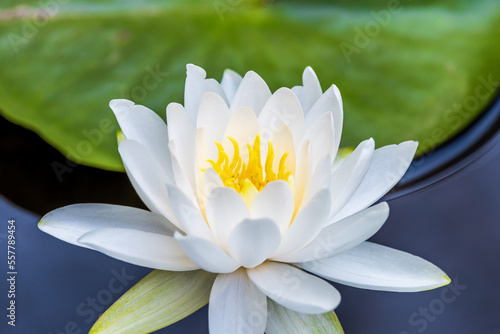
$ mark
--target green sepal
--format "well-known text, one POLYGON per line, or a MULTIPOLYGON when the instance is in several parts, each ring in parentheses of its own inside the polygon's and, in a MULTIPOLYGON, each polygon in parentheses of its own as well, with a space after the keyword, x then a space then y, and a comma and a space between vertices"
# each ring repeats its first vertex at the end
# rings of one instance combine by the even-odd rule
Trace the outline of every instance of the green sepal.
POLYGON ((266 334, 322 334, 326 333, 331 334, 344 334, 344 332, 337 316, 334 311, 321 314, 305 314, 296 312, 286 308, 268 298, 268 316, 266 330, 266 334))
POLYGON ((124 334, 146 334, 170 325, 190 315, 208 303, 211 288, 217 274, 200 271, 174 272, 158 270, 154 270, 135 285, 111 306, 98 320, 91 329, 89 334, 119 333, 124 334))

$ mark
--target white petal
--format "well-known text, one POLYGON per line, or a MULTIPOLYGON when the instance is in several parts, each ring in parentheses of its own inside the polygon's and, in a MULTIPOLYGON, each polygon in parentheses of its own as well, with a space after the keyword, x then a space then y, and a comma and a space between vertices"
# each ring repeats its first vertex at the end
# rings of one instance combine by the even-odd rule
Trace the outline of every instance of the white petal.
MULTIPOLYGON (((126 165, 124 165, 125 171, 134 189, 138 195, 139 197, 146 206, 147 208, 153 212, 158 214, 163 215, 160 210, 156 208, 156 205, 153 198, 151 198, 147 195, 146 194, 139 185, 132 174, 128 169, 126 165)), ((171 211, 170 203, 169 205, 168 203, 169 208, 166 210, 170 210, 170 218, 175 220, 174 218, 173 211, 171 211)))
POLYGON ((202 238, 214 242, 216 242, 199 208, 178 188, 172 185, 167 185, 168 194, 171 201, 172 208, 179 223, 182 229, 186 234, 202 238))
POLYGON ((197 202, 196 196, 197 192, 197 185, 194 179, 196 176, 194 173, 194 168, 195 166, 194 161, 190 168, 183 168, 180 161, 178 156, 177 156, 179 149, 177 149, 177 143, 172 140, 169 143, 169 148, 171 153, 172 167, 174 178, 173 183, 176 185, 195 203, 197 202), (189 173, 191 169, 192 173, 189 173))
POLYGON ((334 152, 337 152, 340 141, 342 131, 343 119, 343 112, 342 101, 340 93, 338 89, 335 85, 332 85, 317 101, 313 106, 308 113, 305 118, 305 129, 309 128, 317 118, 318 118, 327 111, 332 113, 333 118, 335 141, 336 146, 334 152))
POLYGON ((317 77, 315 73, 312 68, 308 66, 304 70, 302 78, 303 82, 303 86, 298 86, 291 89, 296 93, 296 94, 299 98, 305 115, 310 109, 314 104, 322 95, 322 91, 321 86, 317 77))
POLYGON ((338 291, 328 283, 301 270, 285 264, 271 262, 267 262, 253 269, 247 269, 248 276, 257 287, 270 298, 287 308, 301 313, 312 314, 324 313, 333 310, 340 302, 340 295, 338 291))
POLYGON ((335 216, 335 220, 339 220, 364 209, 374 203, 389 191, 399 181, 406 171, 412 160, 419 143, 412 141, 408 141, 397 145, 388 145, 375 150, 370 166, 363 180, 354 194, 340 212, 335 216))
POLYGON ((202 269, 206 271, 217 273, 229 273, 235 271, 239 266, 232 258, 217 245, 204 239, 192 236, 183 236, 177 232, 173 235, 188 257, 202 269))
MULTIPOLYGON (((203 200, 202 187, 202 183, 204 174, 203 170, 205 170, 212 167, 208 161, 210 158, 208 145, 206 132, 204 128, 197 128, 196 137, 196 160, 197 168, 195 168, 195 176, 197 192, 197 198, 201 208, 203 200)), ((213 157, 213 159, 217 157, 213 157)))
POLYGON ((260 133, 260 125, 254 112, 249 107, 240 107, 233 113, 225 131, 223 144, 224 148, 230 159, 232 159, 234 152, 233 144, 231 142, 227 137, 233 137, 239 145, 240 152, 240 156, 244 158, 248 157, 248 150, 246 144, 253 145, 255 138, 260 133))
POLYGON ((78 239, 78 243, 83 244, 114 258, 134 264, 150 268, 163 270, 180 271, 194 270, 199 269, 185 254, 175 239, 171 236, 132 229, 116 228, 99 228, 91 231, 83 235, 78 239))
POLYGON ((325 154, 318 162, 310 181, 308 185, 307 194, 306 199, 305 197, 304 203, 307 203, 316 193, 322 189, 326 188, 330 184, 331 172, 331 160, 329 155, 325 154))
POLYGON ((262 130, 269 129, 274 132, 281 124, 285 124, 291 131, 295 145, 297 148, 304 134, 304 117, 301 105, 298 99, 291 89, 287 88, 280 88, 271 96, 263 108, 258 118, 262 130))
POLYGON ((305 204, 306 195, 309 188, 311 178, 313 173, 311 164, 310 159, 310 142, 305 140, 301 145, 297 153, 296 171, 294 177, 294 206, 295 213, 297 213, 301 207, 305 204))
POLYGON ((187 64, 187 74, 185 86, 185 92, 184 105, 192 120, 193 124, 196 124, 198 109, 203 95, 207 92, 214 92, 222 97, 227 103, 227 99, 223 90, 219 83, 213 79, 206 79, 206 72, 200 67, 191 64, 187 64))
POLYGON ((307 130, 302 140, 310 140, 312 159, 312 165, 313 169, 318 165, 319 160, 328 154, 332 163, 335 156, 335 151, 338 146, 335 142, 334 129, 332 114, 328 112, 326 112, 317 119, 307 130))
POLYGON ((317 261, 302 263, 301 267, 324 278, 346 285, 373 290, 411 292, 427 290, 439 287, 447 284, 451 281, 444 272, 431 263, 419 257, 397 250, 368 242, 364 242, 358 246, 342 254, 329 258, 317 261))
POLYGON ((379 230, 386 220, 389 214, 389 208, 386 202, 383 202, 337 222, 325 227, 315 239, 305 247, 293 254, 279 258, 283 262, 306 262, 331 257, 357 246, 372 236, 379 230))
POLYGON ((330 216, 332 217, 339 212, 350 199, 363 180, 370 166, 374 150, 375 144, 371 138, 362 142, 358 146, 342 163, 331 176, 329 186, 332 192, 332 200, 330 216))
MULTIPOLYGON (((285 154, 288 153, 285 163, 286 168, 286 172, 291 171, 293 176, 295 174, 296 166, 296 159, 295 148, 293 140, 293 136, 289 128, 284 124, 282 124, 273 131, 268 130, 270 129, 261 129, 261 138, 262 142, 267 142, 269 139, 272 143, 275 155, 275 159, 273 161, 273 170, 275 171, 279 170, 279 165, 281 157, 285 154)), ((265 145, 267 155, 267 144, 266 147, 265 145)))
POLYGON ((229 236, 227 244, 229 254, 242 266, 248 268, 252 268, 260 264, 273 254, 279 245, 281 238, 280 230, 272 220, 265 218, 260 219, 245 219, 235 227, 229 236))
POLYGON ((207 139, 210 145, 214 145, 214 141, 216 140, 220 142, 224 139, 224 133, 231 116, 229 109, 225 101, 219 95, 212 92, 208 92, 204 94, 200 104, 198 115, 197 126, 199 128, 205 128, 207 139))
POLYGON ((278 180, 267 184, 259 193, 253 203, 250 212, 250 216, 253 218, 269 218, 278 226, 282 235, 288 228, 292 219, 294 210, 293 195, 289 186, 288 183, 282 180, 278 180))
POLYGON ((149 152, 144 146, 137 142, 132 140, 125 140, 120 144, 118 149, 123 161, 125 167, 134 187, 141 198, 151 211, 159 213, 163 215, 173 223, 176 224, 175 217, 171 208, 166 188, 169 179, 164 170, 159 165, 157 161, 151 156, 149 152))
POLYGON ((244 76, 235 94, 230 106, 231 113, 234 113, 238 108, 243 106, 248 107, 257 115, 258 115, 267 101, 271 96, 271 92, 263 79, 256 73, 252 71, 248 71, 244 76))
POLYGON ((274 259, 278 259, 301 248, 306 245, 316 237, 323 227, 329 214, 331 201, 330 196, 330 191, 327 189, 323 189, 313 196, 306 206, 298 213, 287 232, 283 236, 281 245, 273 256, 274 259))
POLYGON ((219 333, 223 334, 228 333, 262 334, 265 330, 267 315, 267 301, 266 297, 249 279, 244 269, 240 269, 230 274, 218 274, 211 291, 209 305, 209 329, 210 333, 219 333))
POLYGON ((225 245, 230 233, 237 224, 249 217, 249 212, 247 206, 240 195, 233 188, 225 187, 214 189, 209 195, 206 201, 206 210, 207 220, 218 241, 223 245, 225 245))
POLYGON ((143 145, 158 162, 170 178, 172 178, 171 165, 169 153, 167 146, 169 139, 166 124, 155 112, 141 105, 135 105, 130 101, 122 99, 112 100, 109 104, 115 115, 119 124, 121 130, 126 139, 133 140, 138 142, 143 145))
MULTIPOLYGON (((167 107, 167 118, 169 138, 169 147, 177 159, 183 174, 187 179, 193 188, 195 184, 194 176, 195 146, 195 130, 191 118, 182 105, 175 103, 170 103, 167 107), (171 148, 170 143, 175 142, 175 151, 171 148)), ((177 178, 179 176, 173 175, 177 178)))
POLYGON ((232 102, 238 88, 241 83, 242 79, 241 75, 227 68, 224 72, 223 77, 221 81, 221 86, 223 89, 226 95, 229 102, 230 106, 232 102))
POLYGON ((41 230, 68 243, 81 246, 77 241, 82 235, 98 228, 124 228, 162 234, 171 236, 177 228, 162 216, 158 214, 144 210, 130 207, 106 204, 74 204, 51 211, 42 218, 38 226, 41 230))
POLYGON ((203 175, 202 184, 202 189, 203 199, 205 203, 208 197, 215 188, 225 187, 224 186, 223 182, 218 173, 211 167, 207 169, 206 169, 203 175))

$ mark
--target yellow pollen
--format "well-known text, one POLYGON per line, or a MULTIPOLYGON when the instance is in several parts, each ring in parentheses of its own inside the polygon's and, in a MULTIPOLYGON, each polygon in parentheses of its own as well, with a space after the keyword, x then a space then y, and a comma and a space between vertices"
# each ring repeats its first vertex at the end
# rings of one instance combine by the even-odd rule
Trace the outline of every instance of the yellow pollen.
POLYGON ((240 147, 236 140, 232 137, 228 137, 232 144, 234 149, 234 153, 231 160, 220 142, 215 141, 218 149, 218 156, 217 161, 207 160, 218 174, 221 178, 225 186, 231 187, 240 193, 248 194, 251 188, 261 191, 267 183, 278 180, 284 180, 290 183, 292 178, 291 171, 286 172, 286 159, 289 154, 288 152, 282 155, 280 159, 277 172, 273 172, 273 163, 275 156, 272 142, 268 141, 268 149, 266 158, 263 165, 261 161, 261 157, 260 134, 255 137, 253 145, 247 144, 249 155, 248 161, 244 163, 240 155, 240 147))

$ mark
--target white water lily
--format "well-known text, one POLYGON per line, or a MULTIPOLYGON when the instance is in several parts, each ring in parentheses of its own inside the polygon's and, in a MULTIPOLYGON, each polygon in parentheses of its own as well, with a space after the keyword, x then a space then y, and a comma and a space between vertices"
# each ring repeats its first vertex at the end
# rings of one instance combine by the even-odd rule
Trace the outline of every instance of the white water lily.
POLYGON ((333 85, 323 93, 316 75, 309 66, 303 73, 303 86, 278 89, 273 95, 263 79, 254 72, 249 72, 243 77, 227 69, 220 83, 206 77, 205 70, 188 64, 184 106, 171 102, 167 108, 167 126, 155 112, 127 100, 112 100, 110 106, 118 120, 124 138, 119 145, 119 151, 131 183, 150 211, 107 204, 77 204, 55 210, 43 217, 39 225, 40 229, 67 242, 99 251, 115 258, 145 267, 169 271, 198 271, 193 275, 217 274, 210 292, 209 325, 211 333, 237 333, 244 327, 246 333, 292 333, 290 328, 280 330, 278 316, 284 312, 268 312, 268 303, 304 314, 319 314, 331 311, 340 303, 340 294, 333 286, 320 278, 360 288, 403 292, 427 290, 448 284, 450 280, 440 269, 419 257, 365 241, 378 231, 388 217, 389 207, 385 202, 373 205, 398 182, 408 168, 418 143, 411 141, 376 149, 373 139, 364 140, 344 161, 334 163, 339 146, 343 120, 342 102, 339 90, 333 85), (248 321, 248 315, 259 314, 261 321, 248 321))

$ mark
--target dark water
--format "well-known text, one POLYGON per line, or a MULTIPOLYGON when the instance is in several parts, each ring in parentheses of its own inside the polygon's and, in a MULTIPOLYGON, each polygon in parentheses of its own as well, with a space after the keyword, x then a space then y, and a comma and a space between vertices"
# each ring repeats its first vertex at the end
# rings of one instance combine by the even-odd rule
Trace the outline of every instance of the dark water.
MULTIPOLYGON (((416 333, 439 334, 447 333, 470 334, 487 334, 500 333, 500 186, 500 144, 478 161, 456 174, 423 191, 390 201, 391 213, 388 221, 372 240, 376 242, 418 255, 438 265, 453 279, 453 287, 418 293, 392 293, 368 291, 336 285, 342 294, 343 300, 337 312, 347 334, 411 334, 416 333)), ((36 225, 41 216, 23 210, 0 197, 0 265, 1 271, 0 296, 0 333, 37 334, 68 334, 87 333, 97 316, 121 295, 120 288, 124 291, 147 274, 149 270, 115 260, 96 252, 73 246, 53 238, 39 231, 36 225), (14 219, 16 227, 16 327, 7 325, 8 290, 7 277, 7 227, 9 219, 14 219), (110 289, 109 284, 117 278, 121 283, 110 289)), ((39 213, 53 206, 88 200, 110 202, 108 198, 118 193, 114 203, 138 203, 137 198, 129 196, 128 184, 121 175, 111 177, 103 171, 89 177, 80 175, 77 168, 61 186, 44 187, 37 184, 35 168, 46 168, 47 161, 38 166, 26 168, 26 179, 11 179, 8 185, 2 181, 2 193, 19 202, 24 192, 29 194, 26 206, 39 213), (82 193, 64 193, 75 186, 70 183, 85 177, 92 184, 92 177, 106 179, 116 177, 115 188, 93 196, 91 185, 82 193)), ((207 333, 207 311, 206 307, 186 319, 157 333, 207 333)), ((59 158, 56 152, 48 161, 59 158)), ((2 164, 4 179, 6 167, 2 164)))

